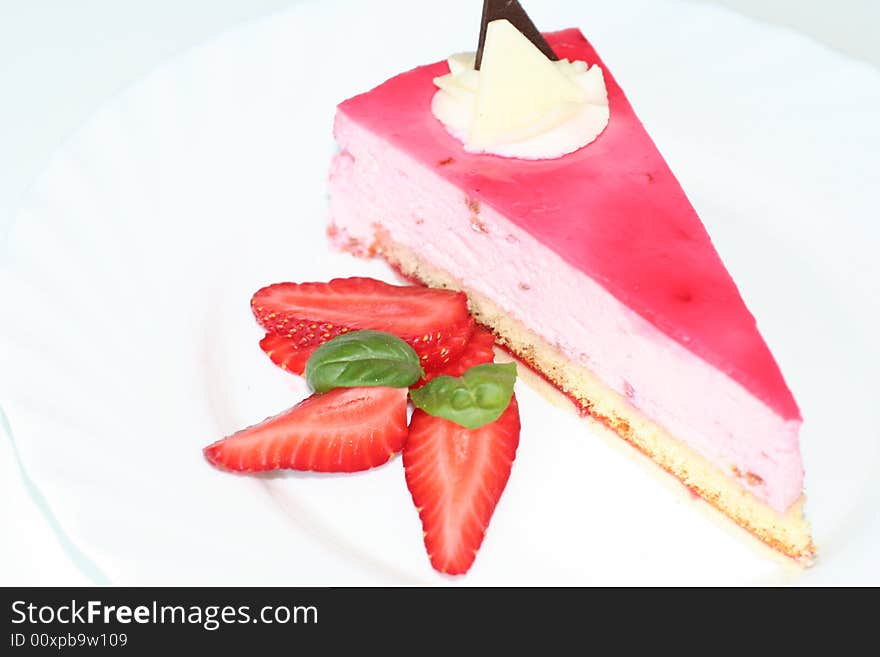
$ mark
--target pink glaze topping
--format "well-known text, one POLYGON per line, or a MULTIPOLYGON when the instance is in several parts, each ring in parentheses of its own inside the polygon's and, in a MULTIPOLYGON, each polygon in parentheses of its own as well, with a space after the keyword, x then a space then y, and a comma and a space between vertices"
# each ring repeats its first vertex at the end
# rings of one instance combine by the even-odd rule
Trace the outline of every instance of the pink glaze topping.
POLYGON ((392 78, 375 89, 345 101, 338 109, 353 121, 386 140, 463 191, 466 196, 495 210, 605 288, 609 293, 688 350, 728 375, 786 420, 800 420, 799 409, 754 321, 690 202, 607 67, 577 28, 544 35, 559 57, 585 61, 602 67, 608 92, 611 118, 606 129, 591 145, 556 160, 527 161, 466 152, 431 113, 430 104, 436 89, 432 78, 449 72, 445 62, 420 67, 392 78))

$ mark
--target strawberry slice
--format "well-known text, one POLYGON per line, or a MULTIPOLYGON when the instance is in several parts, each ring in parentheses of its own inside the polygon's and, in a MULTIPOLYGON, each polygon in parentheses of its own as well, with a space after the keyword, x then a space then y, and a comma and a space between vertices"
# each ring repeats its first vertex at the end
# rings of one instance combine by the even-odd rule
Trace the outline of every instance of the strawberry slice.
MULTIPOLYGON (((440 365, 436 369, 428 371, 425 378, 412 387, 419 387, 437 376, 444 375, 459 376, 472 366, 493 362, 494 356, 494 335, 489 331, 480 327, 475 327, 469 339, 461 338, 465 345, 462 352, 455 359, 440 365)), ((309 347, 297 348, 295 340, 283 337, 276 333, 268 332, 261 340, 259 344, 261 348, 272 361, 281 368, 298 375, 303 375, 306 363, 318 345, 309 347)))
POLYGON ((330 280, 326 283, 278 283, 260 289, 252 298, 251 305, 257 321, 268 331, 293 340, 298 348, 313 347, 344 333, 355 330, 371 329, 389 332, 407 341, 419 355, 425 368, 434 368, 447 363, 462 351, 473 329, 473 321, 468 312, 466 297, 463 293, 415 286, 395 286, 370 278, 355 277, 330 280))
POLYGON ((425 545, 432 565, 438 571, 449 574, 464 574, 473 563, 496 505, 507 483, 519 441, 520 421, 515 396, 503 414, 494 422, 474 430, 469 430, 445 419, 429 415, 417 408, 413 414, 403 456, 407 484, 423 524, 425 545))
POLYGON ((419 387, 438 376, 445 375, 457 377, 472 367, 481 364, 494 362, 494 348, 495 340, 493 332, 481 327, 475 328, 462 352, 453 360, 432 370, 426 371, 426 376, 412 387, 419 387))
POLYGON ((260 341, 259 345, 269 358, 277 365, 283 369, 299 375, 303 374, 307 360, 318 346, 298 348, 294 340, 282 337, 275 333, 269 332, 260 341))
POLYGON ((407 390, 402 388, 374 387, 338 388, 323 394, 314 394, 290 409, 206 447, 203 452, 209 462, 219 468, 241 472, 249 472, 282 469, 327 472, 351 472, 365 470, 383 464, 402 449, 408 433, 406 422, 407 390))

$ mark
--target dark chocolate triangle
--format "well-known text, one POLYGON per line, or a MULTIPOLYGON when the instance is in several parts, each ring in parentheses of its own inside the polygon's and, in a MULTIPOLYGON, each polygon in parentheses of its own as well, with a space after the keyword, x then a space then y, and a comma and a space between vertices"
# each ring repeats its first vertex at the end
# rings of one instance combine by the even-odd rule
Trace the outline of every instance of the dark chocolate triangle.
POLYGON ((539 49, 546 56, 555 62, 558 58, 540 32, 536 27, 517 0, 484 0, 478 47, 476 55, 475 68, 479 71, 481 63, 488 23, 495 20, 506 19, 539 49))

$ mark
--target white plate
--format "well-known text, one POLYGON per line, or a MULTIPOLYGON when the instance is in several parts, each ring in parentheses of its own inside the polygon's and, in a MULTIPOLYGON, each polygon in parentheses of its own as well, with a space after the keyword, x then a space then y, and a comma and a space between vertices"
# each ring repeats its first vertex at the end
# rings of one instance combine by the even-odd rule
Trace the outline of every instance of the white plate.
POLYGON ((244 477, 217 472, 203 462, 201 446, 292 404, 306 394, 302 382, 275 367, 261 354, 248 300, 258 286, 281 280, 318 280, 357 273, 392 279, 386 266, 330 252, 325 242, 325 177, 333 146, 331 126, 335 103, 404 69, 473 46, 479 2, 458 0, 426 24, 408 1, 314 4, 249 25, 172 61, 110 103, 58 153, 19 213, 0 276, 0 397, 26 473, 75 561, 95 580, 129 584, 588 584, 841 582, 880 582, 873 550, 880 540, 880 505, 876 335, 880 329, 877 209, 880 85, 879 73, 799 37, 708 6, 668 2, 532 3, 535 21, 547 30, 579 24, 602 52, 699 210, 763 329, 803 408, 809 515, 821 553, 816 567, 805 573, 785 565, 692 500, 616 440, 518 383, 523 429, 518 459, 476 564, 466 578, 446 579, 430 570, 399 459, 377 470, 352 476, 279 475, 244 477))

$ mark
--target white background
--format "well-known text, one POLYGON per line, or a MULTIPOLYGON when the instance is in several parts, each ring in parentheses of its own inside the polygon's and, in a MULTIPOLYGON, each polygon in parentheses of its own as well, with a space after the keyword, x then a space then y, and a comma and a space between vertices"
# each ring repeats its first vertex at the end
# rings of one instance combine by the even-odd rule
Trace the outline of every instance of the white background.
MULTIPOLYGON (((0 0, 0 258, 6 246, 6 231, 22 195, 63 141, 109 98, 153 68, 157 63, 242 22, 296 4, 298 0, 81 0, 75 3, 60 0, 0 0)), ((10 446, 0 440, 0 585, 87 584, 85 578, 71 565, 22 485, 10 446)), ((827 44, 880 67, 880 43, 875 30, 880 21, 880 3, 875 0, 721 0, 748 15, 802 31, 827 44)))

